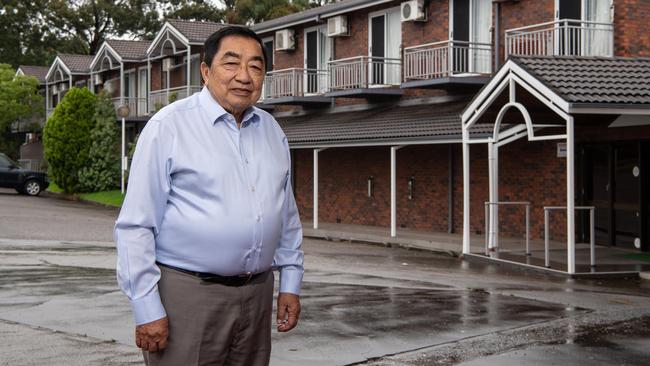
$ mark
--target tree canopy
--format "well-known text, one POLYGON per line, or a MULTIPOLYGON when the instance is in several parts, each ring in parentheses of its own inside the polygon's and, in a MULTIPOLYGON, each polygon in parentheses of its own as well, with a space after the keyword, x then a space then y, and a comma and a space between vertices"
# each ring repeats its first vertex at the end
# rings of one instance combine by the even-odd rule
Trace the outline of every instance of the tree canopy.
POLYGON ((0 62, 11 64, 15 69, 20 64, 49 66, 57 53, 95 54, 104 40, 117 37, 139 39, 152 39, 161 27, 165 19, 177 18, 181 19, 238 24, 252 24, 290 14, 310 7, 322 5, 333 0, 114 0, 3 0, 0 6, 0 62))

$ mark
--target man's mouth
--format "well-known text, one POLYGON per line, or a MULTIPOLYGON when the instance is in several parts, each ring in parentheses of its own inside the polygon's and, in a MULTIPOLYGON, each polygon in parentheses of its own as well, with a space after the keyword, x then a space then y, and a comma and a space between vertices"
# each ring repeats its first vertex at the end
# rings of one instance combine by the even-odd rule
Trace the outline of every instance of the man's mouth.
POLYGON ((243 96, 247 96, 251 94, 252 92, 252 91, 248 89, 238 88, 234 88, 230 90, 233 94, 243 96))

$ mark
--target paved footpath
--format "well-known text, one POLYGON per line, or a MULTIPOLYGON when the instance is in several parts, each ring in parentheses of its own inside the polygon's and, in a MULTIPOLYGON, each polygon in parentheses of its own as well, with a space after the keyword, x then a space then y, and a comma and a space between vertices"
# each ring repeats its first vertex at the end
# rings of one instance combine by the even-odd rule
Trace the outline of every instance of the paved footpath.
MULTIPOLYGON (((306 271, 302 295, 303 311, 299 327, 288 334, 273 333, 272 365, 483 365, 556 364, 571 365, 576 360, 590 360, 590 365, 626 364, 643 366, 650 355, 647 331, 650 327, 650 295, 648 282, 638 280, 594 281, 574 281, 503 269, 496 266, 463 262, 457 259, 424 252, 361 244, 305 239, 306 271)), ((114 272, 115 250, 111 239, 116 210, 46 197, 25 197, 0 189, 0 341, 2 345, 0 365, 142 365, 140 354, 133 344, 133 324, 127 299, 117 289, 114 272)))

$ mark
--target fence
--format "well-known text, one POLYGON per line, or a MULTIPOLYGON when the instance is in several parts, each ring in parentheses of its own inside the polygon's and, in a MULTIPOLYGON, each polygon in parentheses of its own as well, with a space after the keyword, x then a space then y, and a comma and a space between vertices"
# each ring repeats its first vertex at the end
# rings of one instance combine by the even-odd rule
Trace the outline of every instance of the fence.
POLYGON ((461 41, 449 40, 404 48, 404 81, 449 77, 455 74, 490 74, 492 70, 492 44, 461 41))

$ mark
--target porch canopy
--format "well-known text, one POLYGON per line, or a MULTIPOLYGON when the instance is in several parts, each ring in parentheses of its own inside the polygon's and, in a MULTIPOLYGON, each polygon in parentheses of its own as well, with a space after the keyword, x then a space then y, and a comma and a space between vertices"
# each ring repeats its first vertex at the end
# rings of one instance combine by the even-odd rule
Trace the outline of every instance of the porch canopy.
MULTIPOLYGON (((461 135, 460 113, 466 104, 463 98, 441 97, 433 101, 413 100, 390 104, 339 107, 329 110, 317 110, 300 115, 275 115, 286 135, 291 149, 313 149, 313 228, 318 230, 318 164, 319 152, 328 149, 350 147, 390 147, 391 195, 391 237, 397 237, 397 161, 396 154, 398 149, 413 145, 458 144, 462 142, 461 135)), ((471 135, 477 138, 487 136, 491 131, 491 126, 475 125, 471 135)))
POLYGON ((498 169, 499 159, 499 147, 524 137, 529 141, 552 140, 566 141, 567 273, 576 274, 575 247, 575 126, 627 126, 647 124, 650 119, 650 59, 555 56, 528 56, 510 58, 487 85, 479 92, 462 114, 463 174, 463 207, 463 254, 470 254, 470 144, 485 143, 488 148, 489 196, 487 207, 487 250, 498 248, 499 231, 498 227, 499 187, 498 169), (474 138, 471 133, 479 125, 491 124, 492 130, 488 138, 474 138))

